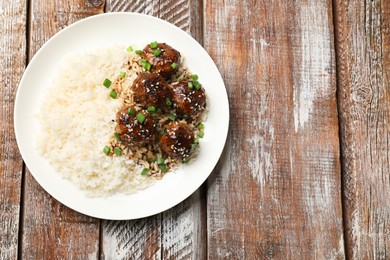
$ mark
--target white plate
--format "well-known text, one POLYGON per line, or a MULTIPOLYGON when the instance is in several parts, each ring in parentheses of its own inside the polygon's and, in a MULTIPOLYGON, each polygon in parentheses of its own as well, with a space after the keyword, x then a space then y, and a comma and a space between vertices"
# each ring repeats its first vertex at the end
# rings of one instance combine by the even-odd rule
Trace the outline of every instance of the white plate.
POLYGON ((229 120, 229 110, 227 94, 222 78, 217 68, 208 54, 190 35, 171 24, 157 18, 145 15, 132 13, 108 13, 87 18, 71 25, 58 33, 43 45, 30 62, 21 80, 16 96, 14 118, 16 139, 24 161, 34 177, 43 188, 56 199, 65 205, 75 210, 90 216, 106 219, 134 219, 148 216, 159 213, 176 205, 193 193, 207 178, 216 164, 222 152, 227 136, 229 120), (168 43, 181 52, 185 58, 185 62, 192 72, 198 74, 209 97, 208 102, 208 116, 205 126, 205 136, 201 141, 201 150, 196 160, 173 173, 168 174, 153 186, 133 195, 117 195, 106 198, 92 198, 88 197, 72 183, 61 178, 43 157, 39 155, 35 149, 35 138, 39 123, 34 117, 40 105, 39 101, 56 74, 60 62, 69 54, 119 44, 128 45, 143 46, 155 40, 168 43))

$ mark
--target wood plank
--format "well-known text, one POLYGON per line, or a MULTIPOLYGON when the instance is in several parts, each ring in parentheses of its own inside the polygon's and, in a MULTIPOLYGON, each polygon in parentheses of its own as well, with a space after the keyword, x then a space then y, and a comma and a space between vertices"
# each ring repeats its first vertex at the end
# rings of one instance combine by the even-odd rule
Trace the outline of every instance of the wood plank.
POLYGON ((390 2, 386 0, 362 1, 347 1, 335 0, 335 17, 337 48, 338 92, 342 158, 346 249, 348 258, 357 259, 390 259, 390 253, 390 142, 390 2))
MULTIPOLYGON (((69 259, 78 258, 82 259, 93 258, 97 258, 99 254, 99 231, 100 221, 86 216, 69 209, 58 202, 45 192, 34 179, 28 170, 26 170, 24 193, 23 237, 22 244, 22 259, 69 259)), ((30 4, 31 8, 30 41, 29 58, 31 58, 44 42, 45 42, 54 34, 61 29, 74 22, 88 16, 103 12, 104 5, 102 1, 83 1, 79 0, 53 1, 32 0, 30 4)))
MULTIPOLYGON (((117 258, 146 259, 204 259, 206 256, 206 244, 203 242, 206 236, 205 201, 204 188, 201 188, 189 198, 177 206, 161 214, 147 218, 141 219, 134 221, 103 221, 103 230, 102 258, 112 259, 117 258)), ((129 11, 143 13, 159 17, 172 23, 189 33, 200 42, 202 42, 202 14, 202 4, 200 0, 191 1, 187 0, 173 1, 127 1, 110 0, 106 2, 106 11, 129 11)))
POLYGON ((248 1, 205 1, 205 46, 221 71, 228 90, 231 116, 230 133, 219 168, 208 182, 208 259, 282 259, 344 259, 344 248, 342 218, 338 128, 336 101, 336 81, 332 10, 331 1, 316 0, 310 1, 294 1, 274 0, 248 1))
POLYGON ((21 194, 22 172, 23 165, 21 157, 17 147, 14 131, 13 116, 14 101, 18 83, 23 72, 26 62, 26 12, 27 6, 25 1, 0 1, 0 40, 1 44, 0 55, 0 141, 0 245, 0 259, 16 259, 18 251, 18 242, 19 218, 21 194))

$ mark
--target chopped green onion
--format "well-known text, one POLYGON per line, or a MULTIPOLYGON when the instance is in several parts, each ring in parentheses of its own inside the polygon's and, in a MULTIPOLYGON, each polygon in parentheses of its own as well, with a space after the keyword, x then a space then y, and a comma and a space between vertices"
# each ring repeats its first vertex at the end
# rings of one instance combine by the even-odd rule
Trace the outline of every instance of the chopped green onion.
POLYGON ((193 152, 196 148, 198 145, 199 144, 195 144, 195 143, 191 145, 191 152, 193 152))
POLYGON ((165 159, 160 157, 160 158, 157 159, 157 164, 160 165, 165 163, 165 159))
POLYGON ((156 112, 156 108, 153 106, 149 106, 147 109, 147 110, 149 113, 153 113, 156 112))
POLYGON ((174 121, 176 118, 177 117, 173 114, 169 114, 168 117, 170 120, 174 121))
POLYGON ((202 138, 204 137, 204 131, 199 131, 198 134, 199 137, 202 138))
POLYGON ((159 164, 159 167, 163 173, 167 172, 167 168, 165 164, 161 164, 160 166, 159 164))
POLYGON ((143 51, 141 50, 137 50, 134 52, 138 55, 141 55, 143 51))
POLYGON ((114 152, 115 154, 120 156, 121 154, 122 156, 122 150, 119 148, 115 147, 114 150, 114 152))
POLYGON ((158 43, 155 41, 150 43, 150 47, 153 49, 156 49, 158 47, 158 43))
POLYGON ((128 52, 132 52, 133 50, 132 46, 129 46, 127 49, 128 52))
POLYGON ((194 74, 190 76, 192 78, 190 79, 197 80, 198 80, 198 75, 194 74))
POLYGON ((114 135, 117 141, 121 141, 120 134, 116 132, 115 131, 114 135))
POLYGON ((164 135, 167 131, 167 129, 165 128, 161 131, 161 135, 164 135))
POLYGON ((194 138, 194 144, 199 144, 199 139, 198 138, 194 138))
POLYGON ((146 161, 149 163, 151 163, 155 161, 151 158, 147 158, 146 161))
POLYGON ((109 88, 110 87, 112 82, 110 82, 112 81, 108 79, 108 78, 106 78, 103 83, 103 85, 107 88, 109 88))
POLYGON ((146 70, 150 71, 151 67, 151 64, 146 60, 145 59, 141 59, 140 62, 141 66, 145 68, 146 70))
POLYGON ((129 108, 128 110, 128 114, 132 116, 136 115, 135 114, 135 110, 133 108, 129 108))
POLYGON ((141 172, 140 174, 143 176, 147 175, 150 171, 150 169, 148 168, 144 168, 141 172))
POLYGON ((160 57, 161 51, 158 49, 157 49, 153 51, 154 56, 158 57, 159 55, 160 57))
POLYGON ((116 93, 113 89, 110 93, 110 96, 114 99, 116 99, 117 95, 117 91, 116 93))
POLYGON ((190 117, 186 114, 184 114, 183 117, 184 118, 186 119, 190 117))
POLYGON ((193 82, 188 82, 187 84, 189 89, 193 89, 193 82))
POLYGON ((194 81, 193 84, 194 85, 196 90, 199 90, 200 89, 200 85, 198 81, 194 81))
POLYGON ((103 150, 104 154, 106 154, 108 156, 109 155, 111 150, 110 147, 106 146, 105 146, 103 150))
POLYGON ((188 163, 190 161, 190 157, 188 157, 184 159, 183 162, 184 163, 188 163))
POLYGON ((174 69, 175 70, 178 66, 174 61, 171 65, 172 69, 174 69))
POLYGON ((204 129, 204 124, 202 123, 200 123, 198 127, 200 129, 204 129))
POLYGON ((165 99, 165 103, 167 106, 171 106, 172 104, 171 100, 168 98, 165 99))
POLYGON ((185 79, 182 77, 181 77, 177 80, 182 81, 185 79))
POLYGON ((124 78, 126 76, 126 72, 120 72, 119 77, 124 78))
POLYGON ((145 115, 141 112, 139 112, 136 117, 137 121, 142 124, 145 120, 146 119, 145 115))

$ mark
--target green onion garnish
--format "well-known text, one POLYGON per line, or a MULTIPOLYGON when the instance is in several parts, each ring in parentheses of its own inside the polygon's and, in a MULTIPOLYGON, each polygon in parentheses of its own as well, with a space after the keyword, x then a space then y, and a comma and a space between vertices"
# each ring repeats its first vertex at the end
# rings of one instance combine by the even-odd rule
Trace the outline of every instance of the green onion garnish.
POLYGON ((146 119, 145 115, 141 112, 139 112, 136 117, 137 121, 142 124, 145 120, 146 119))
POLYGON ((120 141, 121 140, 120 135, 119 133, 115 132, 114 131, 114 135, 117 141, 120 141))
POLYGON ((108 79, 108 78, 106 78, 103 83, 103 85, 107 88, 109 88, 110 87, 112 82, 110 82, 112 81, 108 79))
POLYGON ((168 98, 165 99, 165 103, 167 106, 171 106, 172 104, 171 100, 168 98))
POLYGON ((198 138, 194 138, 194 144, 199 144, 199 139, 198 138))
POLYGON ((158 158, 157 160, 157 164, 160 165, 165 163, 165 159, 163 158, 158 158))
POLYGON ((176 63, 174 61, 171 65, 172 69, 174 69, 174 70, 178 67, 176 63))
POLYGON ((141 50, 137 50, 134 52, 138 55, 141 55, 143 51, 141 50))
POLYGON ((188 158, 184 159, 183 162, 184 163, 188 163, 190 160, 189 156, 188 158))
POLYGON ((118 155, 122 155, 122 150, 119 148, 115 147, 114 149, 114 153, 118 155))
POLYGON ((132 46, 129 46, 127 49, 128 52, 132 52, 133 50, 132 46))
POLYGON ((198 134, 199 137, 202 138, 204 137, 204 131, 199 131, 198 134))
POLYGON ((169 113, 168 118, 173 121, 176 119, 176 115, 172 114, 170 114, 169 113))
POLYGON ((199 90, 200 89, 200 85, 198 81, 194 81, 193 84, 194 85, 196 90, 199 90))
POLYGON ((195 144, 195 143, 191 145, 191 152, 193 152, 196 148, 198 145, 199 144, 195 144))
POLYGON ((161 135, 164 135, 167 131, 167 129, 165 128, 161 131, 161 135))
POLYGON ((129 108, 128 110, 128 114, 132 116, 136 115, 135 114, 135 110, 133 108, 129 108))
POLYGON ((157 49, 153 51, 154 56, 158 57, 159 55, 160 57, 161 51, 158 49, 157 49))
POLYGON ((202 123, 200 123, 198 127, 200 129, 204 129, 204 124, 202 123))
POLYGON ((155 41, 150 43, 150 47, 153 49, 156 49, 158 47, 158 43, 155 41))
POLYGON ((193 89, 193 82, 188 82, 187 84, 189 89, 193 89))
POLYGON ((119 77, 124 78, 126 76, 126 72, 120 72, 119 77))
POLYGON ((156 112, 156 108, 153 106, 149 106, 147 109, 148 112, 151 113, 155 113, 156 112))
POLYGON ((150 171, 150 169, 148 168, 144 168, 141 172, 140 174, 143 176, 147 175, 150 171))
POLYGON ((111 150, 110 147, 106 146, 105 146, 103 150, 104 154, 106 154, 108 156, 109 155, 111 150))
POLYGON ((146 161, 149 163, 151 163, 155 161, 151 158, 147 158, 146 161))
POLYGON ((160 166, 159 164, 159 167, 163 173, 167 172, 167 168, 165 164, 161 164, 160 166))
POLYGON ((141 66, 145 68, 146 70, 150 71, 151 67, 151 64, 146 60, 145 59, 141 59, 140 62, 141 66))
POLYGON ((116 99, 117 95, 117 91, 116 93, 114 90, 110 92, 110 96, 114 99, 116 99))
POLYGON ((192 78, 190 79, 197 80, 198 80, 198 75, 194 74, 190 76, 192 78))
POLYGON ((184 118, 186 119, 190 117, 186 114, 184 114, 183 117, 184 118))
POLYGON ((182 81, 185 79, 182 77, 181 77, 177 80, 182 81))

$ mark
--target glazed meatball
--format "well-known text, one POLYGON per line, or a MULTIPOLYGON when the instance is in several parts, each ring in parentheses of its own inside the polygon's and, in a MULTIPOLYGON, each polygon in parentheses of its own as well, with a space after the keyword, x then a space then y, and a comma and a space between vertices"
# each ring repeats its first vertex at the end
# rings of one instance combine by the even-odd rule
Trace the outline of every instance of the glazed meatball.
POLYGON ((188 124, 184 122, 172 122, 165 126, 164 134, 160 137, 159 144, 161 148, 165 153, 173 158, 184 160, 190 157, 192 153, 192 146, 194 143, 194 132, 188 124))
POLYGON ((152 65, 150 71, 157 73, 166 79, 170 78, 178 68, 180 64, 180 53, 169 45, 165 43, 156 43, 156 48, 152 48, 151 44, 148 44, 143 50, 141 57, 146 60, 152 65))
POLYGON ((190 80, 184 80, 176 83, 172 84, 172 86, 174 93, 173 98, 174 102, 174 106, 178 115, 186 117, 193 119, 197 118, 203 111, 206 105, 206 99, 205 90, 199 82, 190 80))
POLYGON ((134 101, 138 103, 142 106, 146 108, 152 106, 162 109, 164 111, 169 111, 171 107, 172 94, 172 90, 162 77, 157 74, 146 72, 147 73, 142 73, 137 77, 132 86, 134 94, 134 101))
POLYGON ((156 128, 156 124, 147 111, 143 110, 133 107, 123 107, 117 114, 117 119, 116 117, 117 124, 115 130, 119 137, 122 142, 126 144, 139 145, 144 145, 152 142, 155 140, 156 128))

